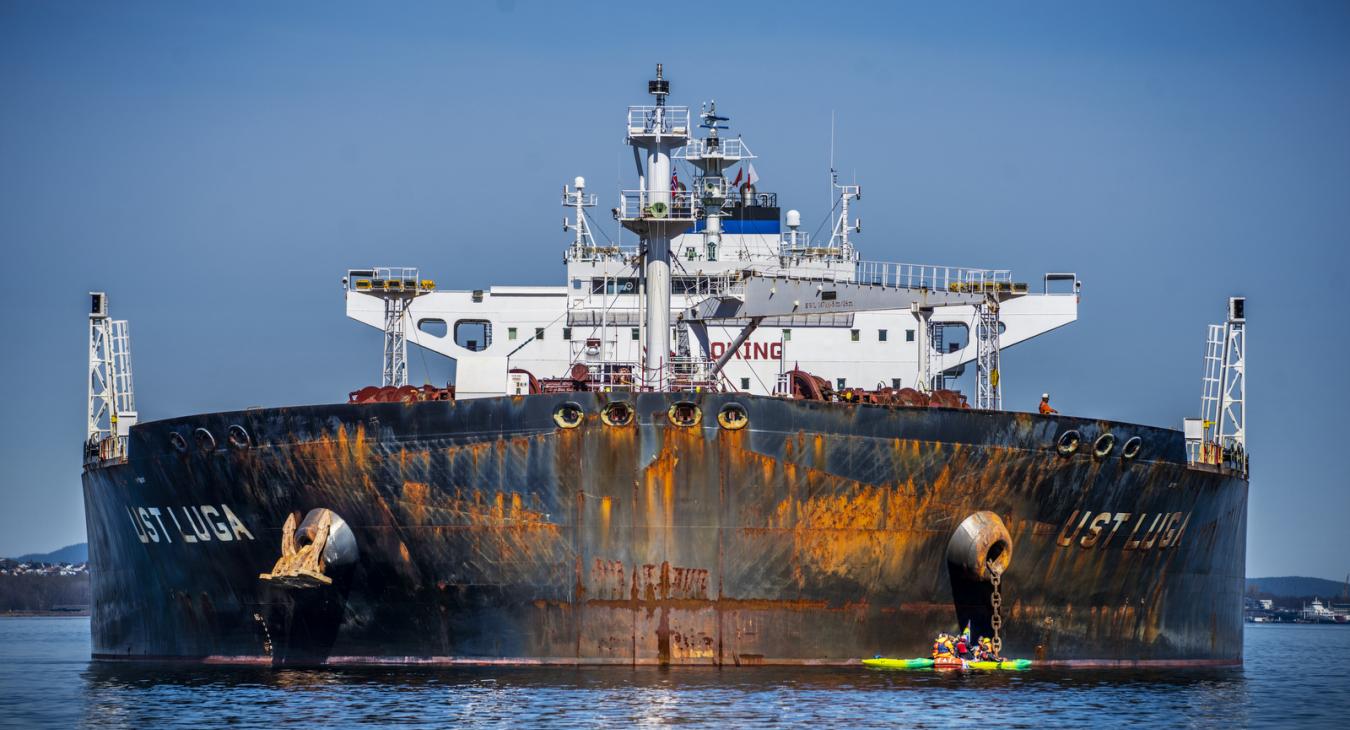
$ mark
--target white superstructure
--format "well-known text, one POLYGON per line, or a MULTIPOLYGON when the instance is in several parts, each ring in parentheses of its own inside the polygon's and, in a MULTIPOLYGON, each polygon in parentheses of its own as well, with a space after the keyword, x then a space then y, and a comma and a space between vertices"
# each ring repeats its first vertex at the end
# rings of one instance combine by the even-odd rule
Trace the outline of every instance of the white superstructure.
MULTIPOLYGON (((972 362, 983 364, 977 390, 980 407, 998 407, 998 351, 1076 320, 1080 285, 1072 273, 1045 274, 1035 292, 1014 282, 1009 271, 861 261, 850 235, 860 228, 847 211, 862 197, 860 187, 836 185, 838 215, 829 240, 818 245, 800 230, 800 213, 788 210, 785 231, 776 194, 758 191, 749 149, 741 139, 720 139, 725 121, 710 104, 699 114, 706 137, 694 137, 688 108, 665 105, 669 87, 659 70, 648 90, 658 99, 654 106, 629 107, 625 132, 638 157, 638 186, 622 192, 612 215, 641 238, 638 247, 596 242, 586 211, 597 202, 581 178, 563 189, 563 203, 575 217, 564 225, 575 233, 565 249, 566 280, 556 287, 491 287, 485 290, 441 291, 412 276, 419 295, 406 298, 397 328, 412 343, 455 360, 456 397, 473 398, 521 392, 529 379, 510 372, 521 369, 538 378, 569 378, 581 363, 593 388, 660 388, 703 387, 773 394, 784 371, 799 368, 828 379, 835 387, 940 389, 972 362), (714 314, 719 305, 743 303, 745 316, 714 314), (803 301, 799 289, 826 301, 803 301), (746 281, 761 285, 761 301, 746 281), (847 293, 877 293, 875 301, 847 293)), ((347 316, 390 333, 388 300, 374 268, 350 271, 344 282, 347 316)))

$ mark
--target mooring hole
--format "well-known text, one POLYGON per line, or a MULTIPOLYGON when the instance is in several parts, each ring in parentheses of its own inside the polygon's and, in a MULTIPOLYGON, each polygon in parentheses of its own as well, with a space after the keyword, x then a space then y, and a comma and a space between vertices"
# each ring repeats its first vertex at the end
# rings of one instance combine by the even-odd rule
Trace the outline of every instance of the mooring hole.
POLYGON ((1008 546, 1005 541, 1000 540, 991 545, 986 555, 986 564, 991 563, 997 566, 999 562, 1007 550, 1008 546))

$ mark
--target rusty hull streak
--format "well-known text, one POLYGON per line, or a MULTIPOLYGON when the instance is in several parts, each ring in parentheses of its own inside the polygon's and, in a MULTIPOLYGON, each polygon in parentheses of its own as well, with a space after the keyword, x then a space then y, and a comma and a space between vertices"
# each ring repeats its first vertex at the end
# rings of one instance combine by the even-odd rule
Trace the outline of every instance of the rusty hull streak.
POLYGON ((986 509, 1001 515, 1017 547, 1003 584, 1006 653, 1069 666, 1166 666, 1240 662, 1247 484, 1231 474, 1186 468, 1177 432, 1101 421, 980 411, 836 404, 711 394, 698 396, 705 417, 699 428, 674 427, 665 416, 670 402, 688 395, 631 395, 638 422, 621 428, 600 423, 603 394, 573 393, 454 402, 320 406, 221 413, 142 424, 133 429, 130 464, 85 473, 95 599, 94 644, 97 657, 288 663, 838 664, 875 654, 910 655, 927 651, 933 633, 965 621, 988 624, 986 596, 949 573, 944 556, 950 533, 970 513, 986 509), (290 591, 259 584, 256 576, 276 562, 285 515, 324 506, 345 518, 359 541, 361 558, 326 588, 290 591), (257 539, 190 544, 142 544, 128 522, 128 507, 229 504, 257 539), (1053 440, 1066 429, 1145 438, 1146 452, 1137 460, 1055 455, 1053 440), (235 422, 255 436, 252 449, 179 454, 168 445, 168 433, 202 426, 219 434, 235 422), (1186 514, 1177 544, 1125 550, 1134 515, 1164 524, 1163 515, 1186 514), (1131 514, 1113 533, 1058 543, 1087 514, 1131 514), (588 416, 578 429, 556 429, 551 410, 566 399, 581 403, 588 416), (730 399, 747 406, 749 428, 726 432, 714 415, 730 399))

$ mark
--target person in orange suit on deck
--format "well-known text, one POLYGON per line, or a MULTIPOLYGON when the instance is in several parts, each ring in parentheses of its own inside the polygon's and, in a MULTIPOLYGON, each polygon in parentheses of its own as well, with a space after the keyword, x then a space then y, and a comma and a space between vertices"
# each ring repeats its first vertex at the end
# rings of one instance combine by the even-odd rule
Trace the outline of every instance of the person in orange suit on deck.
POLYGON ((1057 410, 1050 406, 1048 393, 1043 393, 1039 406, 1039 413, 1043 415, 1058 414, 1057 410))

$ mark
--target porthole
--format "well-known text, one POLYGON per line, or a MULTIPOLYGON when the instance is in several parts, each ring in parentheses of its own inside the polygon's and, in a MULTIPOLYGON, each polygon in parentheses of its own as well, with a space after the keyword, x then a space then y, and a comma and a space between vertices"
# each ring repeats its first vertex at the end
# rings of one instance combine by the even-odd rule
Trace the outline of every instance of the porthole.
POLYGON ((197 446, 201 451, 208 452, 214 450, 216 446, 216 440, 209 430, 202 428, 196 428, 193 433, 197 446))
POLYGON ((580 425, 584 418, 584 412, 579 403, 569 401, 559 405, 555 408, 553 417, 555 422, 559 427, 567 429, 575 428, 580 425))
POLYGON ((1068 430, 1061 434, 1057 442, 1057 450, 1060 455, 1065 456, 1069 456, 1076 452, 1081 442, 1081 437, 1078 431, 1074 430, 1068 430))
POLYGON ((739 430, 744 428, 748 423, 748 415, 744 406, 738 403, 727 403, 719 410, 717 418, 719 424, 723 429, 730 430, 739 430))
POLYGON ((700 425, 702 413, 701 409, 697 404, 687 401, 677 401, 671 405, 668 411, 668 418, 671 424, 680 427, 694 427, 700 425))
POLYGON ((1126 441, 1122 448, 1122 457, 1126 459, 1134 459, 1139 455, 1142 449, 1142 439, 1138 436, 1134 436, 1126 441))
POLYGON ((1094 441, 1093 452, 1095 457, 1100 458, 1104 458, 1109 455, 1114 448, 1115 442, 1115 437, 1109 433, 1103 433, 1094 441))
POLYGON ((183 435, 177 432, 172 432, 169 438, 169 442, 174 449, 180 453, 185 453, 188 448, 187 442, 183 435))
POLYGON ((228 440, 231 446, 241 450, 251 447, 251 439, 249 434, 242 426, 235 424, 228 427, 228 440))
POLYGON ((620 401, 607 404, 601 411, 601 419, 607 426, 620 427, 627 426, 633 422, 635 413, 630 403, 620 401))

